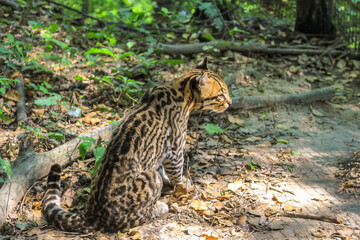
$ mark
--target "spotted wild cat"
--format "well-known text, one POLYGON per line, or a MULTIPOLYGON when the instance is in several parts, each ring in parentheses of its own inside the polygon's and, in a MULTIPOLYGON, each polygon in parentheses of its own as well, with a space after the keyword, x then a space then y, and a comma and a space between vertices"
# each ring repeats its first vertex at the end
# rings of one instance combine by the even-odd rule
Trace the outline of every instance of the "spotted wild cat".
POLYGON ((207 109, 217 112, 224 112, 232 102, 226 85, 222 78, 207 68, 207 57, 196 68, 177 80, 167 85, 160 85, 149 90, 142 98, 139 104, 129 113, 121 119, 118 126, 113 133, 112 138, 108 145, 103 159, 92 181, 90 195, 84 215, 63 211, 60 206, 60 184, 61 168, 58 164, 52 166, 48 177, 47 190, 43 202, 43 212, 49 223, 62 230, 69 231, 88 232, 94 230, 113 232, 124 230, 140 225, 151 218, 154 207, 158 202, 164 182, 157 168, 162 165, 170 182, 173 186, 181 183, 183 172, 183 150, 185 142, 188 119, 191 111, 196 110, 207 109))

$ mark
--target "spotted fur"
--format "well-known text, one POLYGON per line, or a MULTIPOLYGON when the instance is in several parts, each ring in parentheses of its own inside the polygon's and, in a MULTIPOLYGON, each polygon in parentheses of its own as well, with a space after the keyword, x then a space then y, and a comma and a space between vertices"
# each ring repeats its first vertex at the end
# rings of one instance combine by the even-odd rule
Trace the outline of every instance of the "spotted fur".
POLYGON ((145 94, 140 102, 130 113, 123 117, 114 132, 106 150, 104 157, 92 181, 91 192, 87 205, 86 213, 83 215, 66 212, 60 208, 60 181, 61 169, 59 165, 53 165, 49 173, 47 190, 43 203, 43 211, 49 223, 62 230, 69 231, 88 232, 94 230, 98 230, 110 232, 122 231, 142 224, 151 218, 154 207, 160 197, 163 180, 157 168, 162 164, 172 186, 181 184, 183 172, 183 150, 185 142, 188 119, 191 111, 207 109, 217 112, 222 112, 228 108, 232 101, 229 95, 227 86, 220 76, 207 68, 207 57, 196 68, 169 85, 163 85, 152 88, 145 94))

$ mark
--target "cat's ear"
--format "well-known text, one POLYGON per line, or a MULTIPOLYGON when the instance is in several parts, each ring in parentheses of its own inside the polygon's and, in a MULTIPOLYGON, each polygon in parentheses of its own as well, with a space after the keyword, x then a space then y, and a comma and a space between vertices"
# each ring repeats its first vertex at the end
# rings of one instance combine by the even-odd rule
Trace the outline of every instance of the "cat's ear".
POLYGON ((206 56, 196 67, 196 69, 199 69, 208 70, 208 60, 206 56))
POLYGON ((205 73, 201 75, 196 78, 198 86, 198 88, 202 89, 203 88, 207 85, 208 79, 207 73, 205 73))

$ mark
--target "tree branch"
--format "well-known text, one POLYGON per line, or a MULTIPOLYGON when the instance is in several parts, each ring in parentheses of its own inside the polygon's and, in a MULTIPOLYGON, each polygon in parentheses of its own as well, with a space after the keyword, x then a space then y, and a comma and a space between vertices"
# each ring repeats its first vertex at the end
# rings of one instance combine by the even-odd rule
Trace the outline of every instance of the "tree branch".
POLYGON ((182 55, 196 54, 206 52, 203 48, 206 46, 211 46, 218 49, 222 51, 231 50, 231 51, 240 52, 248 54, 253 53, 278 54, 283 54, 298 55, 302 54, 313 55, 319 55, 325 52, 332 56, 337 56, 343 53, 345 51, 335 50, 329 50, 331 51, 320 49, 311 49, 289 48, 274 48, 270 47, 266 44, 262 44, 258 43, 251 44, 238 42, 222 41, 215 41, 211 42, 199 43, 192 44, 170 45, 166 44, 160 45, 160 47, 164 53, 177 55, 184 54, 182 55))
POLYGON ((0 4, 8 6, 16 10, 20 10, 22 8, 16 3, 18 2, 6 0, 0 0, 0 4))
POLYGON ((76 9, 70 7, 61 3, 56 2, 52 0, 45 0, 46 2, 55 4, 56 5, 60 6, 67 9, 71 11, 73 11, 87 18, 90 18, 99 22, 101 25, 106 26, 106 22, 98 18, 94 17, 91 16, 83 12, 76 9))

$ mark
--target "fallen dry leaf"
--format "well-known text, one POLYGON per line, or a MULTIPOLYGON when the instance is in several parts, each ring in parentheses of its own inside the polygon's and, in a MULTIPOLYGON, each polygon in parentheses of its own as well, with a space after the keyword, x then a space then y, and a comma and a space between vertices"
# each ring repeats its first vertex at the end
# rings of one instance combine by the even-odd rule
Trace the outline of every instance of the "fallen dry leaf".
POLYGON ((206 203, 201 200, 195 200, 191 203, 190 208, 191 206, 194 210, 199 211, 203 211, 208 210, 208 207, 206 203))
POLYGON ((256 147, 261 148, 271 147, 271 142, 269 141, 264 141, 263 143, 256 145, 256 147))
POLYGON ((253 142, 257 141, 261 139, 261 137, 252 136, 246 139, 245 140, 249 142, 253 142))
POLYGON ((302 208, 298 208, 294 206, 289 204, 290 203, 285 203, 283 207, 283 210, 297 212, 295 213, 300 213, 302 212, 302 208))
POLYGON ((100 119, 95 117, 97 113, 98 112, 91 112, 87 114, 86 113, 85 117, 81 118, 79 118, 79 121, 86 123, 92 123, 90 124, 94 125, 98 123, 102 121, 100 119))
POLYGON ((216 202, 214 205, 214 207, 218 210, 222 210, 224 207, 222 203, 220 202, 216 202))
POLYGON ((5 93, 4 97, 6 98, 17 102, 19 99, 19 94, 17 90, 15 89, 10 89, 5 93))
POLYGON ((10 79, 14 79, 22 74, 19 72, 14 72, 10 77, 10 79))
POLYGON ((205 237, 205 240, 218 240, 219 238, 220 237, 215 237, 211 235, 210 235, 205 234, 201 235, 201 237, 205 237))
POLYGON ((311 235, 317 238, 321 238, 326 237, 326 235, 322 233, 316 232, 317 233, 311 232, 311 235))
POLYGON ((229 183, 227 187, 230 190, 235 193, 239 188, 243 186, 243 182, 241 178, 238 178, 238 179, 233 182, 234 183, 229 183))
POLYGON ((228 115, 228 118, 229 122, 236 124, 240 126, 244 126, 245 121, 237 117, 235 117, 232 115, 228 115))

